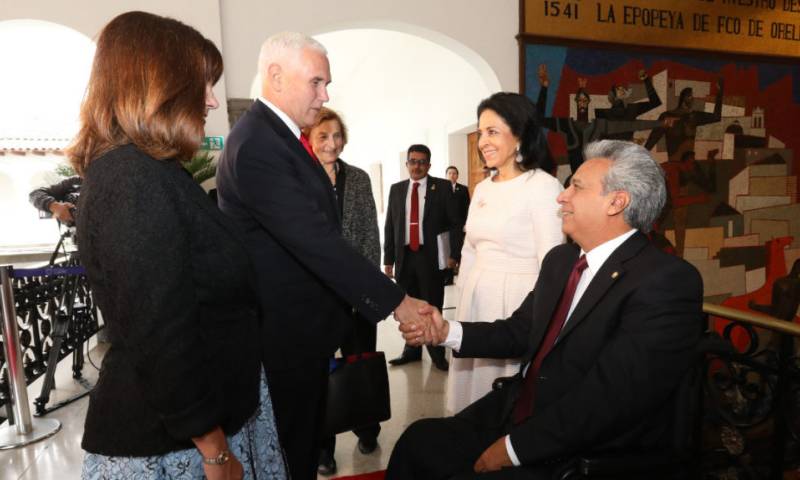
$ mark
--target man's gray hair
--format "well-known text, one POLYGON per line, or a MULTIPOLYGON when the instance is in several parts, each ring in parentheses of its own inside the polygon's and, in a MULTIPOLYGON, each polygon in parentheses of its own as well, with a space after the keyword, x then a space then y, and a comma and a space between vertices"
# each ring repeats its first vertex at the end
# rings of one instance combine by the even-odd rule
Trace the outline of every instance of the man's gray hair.
POLYGON ((603 180, 603 194, 615 191, 626 191, 630 197, 630 203, 623 213, 626 224, 647 234, 659 216, 666 202, 667 192, 664 171, 646 149, 639 145, 631 142, 615 140, 604 140, 590 143, 584 150, 585 159, 604 158, 611 160, 612 164, 603 180))
POLYGON ((323 45, 313 38, 305 34, 297 32, 281 32, 271 36, 265 40, 261 47, 258 60, 258 73, 263 74, 265 69, 272 63, 281 60, 288 59, 287 54, 298 53, 305 48, 309 48, 317 51, 327 56, 327 51, 323 45))

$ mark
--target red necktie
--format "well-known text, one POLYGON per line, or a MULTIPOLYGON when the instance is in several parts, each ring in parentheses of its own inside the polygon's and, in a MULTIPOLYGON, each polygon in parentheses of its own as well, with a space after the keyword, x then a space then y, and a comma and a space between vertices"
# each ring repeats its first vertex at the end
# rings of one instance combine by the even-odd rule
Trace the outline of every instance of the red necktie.
POLYGON ((300 140, 303 146, 308 153, 315 162, 318 162, 318 159, 313 151, 308 138, 306 135, 301 133, 300 140))
POLYGON ((515 403, 512 414, 512 420, 515 425, 520 423, 530 416, 533 411, 536 380, 543 360, 551 350, 562 329, 565 322, 580 278, 583 271, 587 266, 587 261, 585 255, 581 255, 574 265, 569 277, 564 291, 539 348, 526 373, 520 393, 515 403))
POLYGON ((419 196, 418 192, 419 182, 413 182, 412 187, 410 214, 409 245, 410 249, 415 252, 419 250, 419 196))

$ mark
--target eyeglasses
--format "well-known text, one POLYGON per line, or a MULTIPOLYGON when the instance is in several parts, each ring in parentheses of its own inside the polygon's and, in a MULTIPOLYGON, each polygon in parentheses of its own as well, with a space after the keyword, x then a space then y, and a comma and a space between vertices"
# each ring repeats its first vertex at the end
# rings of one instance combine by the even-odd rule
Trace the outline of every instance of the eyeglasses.
POLYGON ((425 166, 429 164, 429 160, 424 160, 408 159, 406 163, 411 166, 425 166))

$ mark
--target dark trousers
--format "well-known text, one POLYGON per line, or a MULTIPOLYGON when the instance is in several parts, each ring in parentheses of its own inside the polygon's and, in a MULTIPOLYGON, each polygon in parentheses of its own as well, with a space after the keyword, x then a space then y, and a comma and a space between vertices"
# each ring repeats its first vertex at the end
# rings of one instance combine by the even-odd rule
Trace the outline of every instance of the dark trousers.
MULTIPOLYGON (((441 311, 443 305, 444 289, 444 283, 441 271, 438 267, 438 262, 430 259, 425 251, 425 247, 423 244, 416 253, 405 247, 402 270, 398 274, 397 283, 403 287, 410 296, 421 299, 436 307, 441 311)), ((432 359, 444 359, 444 347, 436 347, 428 346, 428 351, 432 359)), ((421 355, 421 347, 415 347, 405 346, 403 355, 418 359, 421 355)))
POLYGON ((480 455, 492 444, 510 431, 509 410, 507 392, 493 391, 466 408, 453 417, 417 420, 402 435, 396 444, 390 458, 385 480, 400 480, 423 479, 428 480, 451 479, 518 479, 551 480, 555 467, 509 467, 496 472, 476 474, 473 467, 480 455))
POLYGON ((328 359, 308 360, 299 358, 295 367, 283 370, 266 370, 267 381, 269 388, 280 442, 285 452, 289 471, 293 480, 316 480, 319 452, 318 440, 324 416, 329 364, 328 359))
MULTIPOLYGON (((376 351, 377 329, 377 325, 359 316, 357 312, 353 312, 353 328, 351 332, 342 343, 340 348, 343 356, 360 353, 376 351)), ((363 427, 353 430, 353 432, 359 439, 370 440, 374 440, 378 435, 380 431, 380 424, 376 424, 363 427)), ((322 440, 321 448, 333 455, 335 450, 336 440, 335 435, 322 440)))

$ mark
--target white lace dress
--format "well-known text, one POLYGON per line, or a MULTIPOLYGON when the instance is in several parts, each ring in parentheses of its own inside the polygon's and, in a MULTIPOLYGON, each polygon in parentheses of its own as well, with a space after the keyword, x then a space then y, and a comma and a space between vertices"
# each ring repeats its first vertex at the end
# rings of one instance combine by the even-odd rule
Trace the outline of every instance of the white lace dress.
MULTIPOLYGON (((509 181, 495 182, 489 177, 477 185, 472 198, 465 227, 466 236, 461 254, 461 265, 456 284, 458 298, 456 320, 463 322, 492 321, 510 316, 534 287, 542 260, 551 248, 563 242, 563 237, 556 198, 563 189, 556 178, 539 169, 526 172, 509 181)), ((454 414, 489 392, 494 378, 516 374, 519 367, 519 360, 453 358, 448 375, 447 388, 447 409, 449 414, 454 414)))

